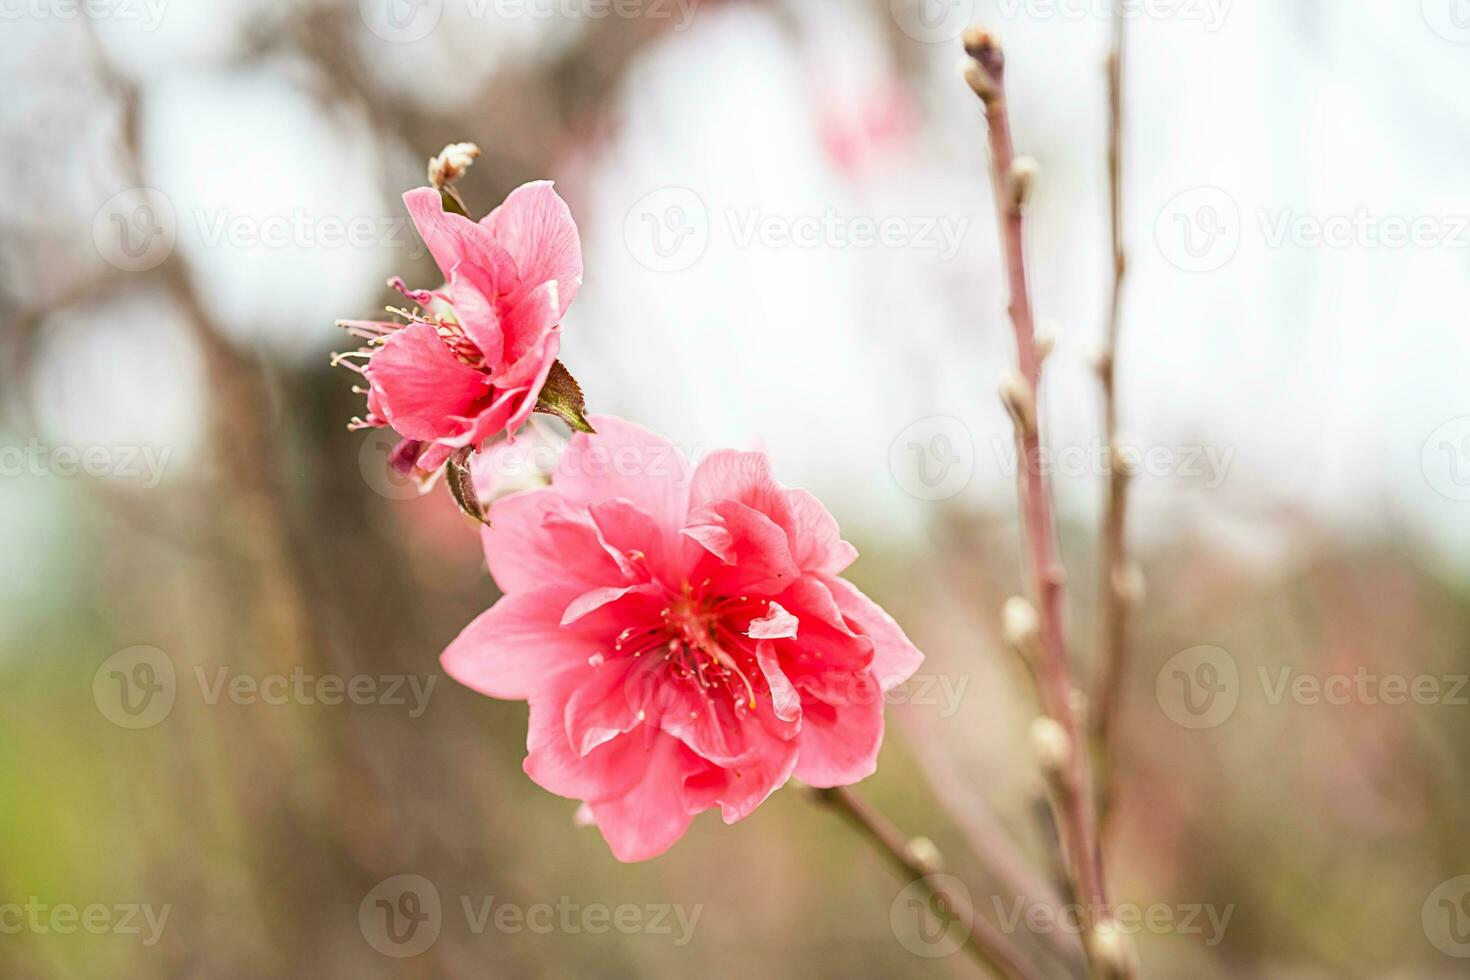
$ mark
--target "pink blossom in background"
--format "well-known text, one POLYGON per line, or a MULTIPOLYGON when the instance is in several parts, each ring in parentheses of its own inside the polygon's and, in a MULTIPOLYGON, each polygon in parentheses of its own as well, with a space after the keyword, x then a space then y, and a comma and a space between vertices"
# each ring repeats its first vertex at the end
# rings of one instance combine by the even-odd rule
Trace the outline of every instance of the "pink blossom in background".
POLYGON ((764 454, 721 450, 692 468, 669 442, 637 426, 606 416, 591 419, 599 433, 572 437, 547 488, 516 493, 493 502, 483 536, 489 568, 505 596, 464 630, 443 654, 444 669, 458 681, 488 696, 530 702, 527 774, 552 793, 580 800, 619 860, 636 861, 657 856, 682 835, 696 813, 718 805, 727 824, 743 818, 793 775, 818 788, 854 783, 873 773, 883 733, 883 693, 910 677, 923 658, 888 614, 840 576, 857 555, 825 508, 809 493, 777 484, 764 454))
POLYGON ((561 320, 580 287, 583 269, 578 231, 568 208, 547 180, 524 184, 479 223, 444 209, 440 191, 426 186, 406 193, 403 198, 417 229, 444 276, 446 284, 438 290, 413 290, 395 283, 405 296, 421 308, 407 324, 348 321, 345 325, 356 334, 375 342, 365 349, 368 413, 361 425, 390 426, 405 438, 393 461, 402 470, 434 471, 457 449, 477 446, 501 432, 512 433, 528 419, 559 351, 561 320))

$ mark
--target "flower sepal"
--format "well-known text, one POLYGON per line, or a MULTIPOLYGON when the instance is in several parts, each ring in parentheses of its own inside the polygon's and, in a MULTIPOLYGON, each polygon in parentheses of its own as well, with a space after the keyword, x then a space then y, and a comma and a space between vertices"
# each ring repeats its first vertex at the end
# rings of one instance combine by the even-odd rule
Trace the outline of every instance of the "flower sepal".
POLYGON ((575 432, 594 434, 595 430, 585 417, 586 407, 584 395, 578 383, 559 359, 553 363, 538 397, 534 411, 555 416, 561 419, 575 432))

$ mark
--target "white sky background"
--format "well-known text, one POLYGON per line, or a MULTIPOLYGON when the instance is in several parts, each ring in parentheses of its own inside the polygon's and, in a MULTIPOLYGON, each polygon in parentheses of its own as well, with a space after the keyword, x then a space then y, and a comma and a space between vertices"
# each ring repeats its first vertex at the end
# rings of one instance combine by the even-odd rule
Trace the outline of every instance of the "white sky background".
MULTIPOLYGON (((786 483, 812 486, 851 529, 918 528, 936 505, 908 495, 888 465, 895 439, 923 416, 956 416, 973 443, 973 476, 960 499, 1006 507, 1015 490, 995 458, 1010 432, 994 392, 1010 350, 978 105, 957 77, 958 43, 904 40, 903 59, 922 74, 917 91, 903 89, 887 38, 912 17, 844 0, 800 0, 771 11, 713 4, 646 51, 619 92, 613 138, 558 176, 582 227, 588 280, 567 321, 564 355, 599 409, 619 412, 665 432, 695 451, 729 445, 767 447, 786 483), (963 231, 953 257, 933 247, 860 248, 841 238, 816 247, 741 244, 741 223, 755 216, 783 223, 830 212, 850 231, 853 220, 932 217, 963 231), (652 191, 686 187, 708 220, 708 246, 688 267, 656 272, 639 231, 652 191), (838 165, 822 133, 877 125, 856 166, 838 165), (888 107, 909 126, 878 126, 888 107)), ((1202 478, 1144 478, 1139 487, 1139 535, 1165 535, 1182 520, 1217 527, 1229 538, 1269 537, 1277 507, 1379 531, 1406 517, 1449 557, 1469 555, 1470 502, 1457 501, 1449 450, 1423 457, 1431 432, 1470 411, 1470 229, 1451 248, 1271 247, 1266 225, 1282 216, 1432 217, 1450 235, 1454 216, 1470 217, 1470 42, 1447 13, 1462 0, 1229 2, 1216 29, 1187 15, 1208 6, 1184 1, 1182 14, 1131 22, 1127 219, 1133 261, 1120 366, 1125 426, 1140 446, 1205 446, 1234 454, 1223 485, 1206 492, 1202 478), (1216 187, 1238 211, 1239 252, 1207 273, 1180 270, 1170 200, 1194 187, 1216 187)), ((371 144, 365 120, 321 109, 308 64, 286 61, 232 68, 245 5, 174 1, 152 33, 121 22, 100 25, 108 55, 144 85, 145 154, 179 214, 179 243, 226 325, 281 359, 317 359, 339 342, 331 319, 374 308, 382 279, 413 243, 273 249, 208 246, 199 214, 400 216, 381 178, 418 168, 371 144)), ((1087 446, 1096 439, 1097 391, 1084 362, 1099 340, 1107 271, 1102 64, 1107 22, 1016 0, 955 0, 951 8, 994 24, 1007 46, 1016 139, 1042 166, 1029 227, 1036 307, 1059 338, 1046 400, 1053 444, 1087 446)), ((47 439, 85 444, 121 432, 188 450, 198 442, 198 366, 178 344, 175 314, 148 317, 134 295, 59 323, 42 375, 51 379, 116 349, 78 336, 85 327, 161 332, 143 384, 103 387, 113 400, 100 426, 94 385, 59 386, 41 400, 47 439)), ((13 97, 0 110, 0 128, 52 125, 58 193, 77 221, 45 229, 58 250, 87 239, 97 206, 118 189, 116 174, 77 153, 105 143, 107 119, 77 80, 76 25, 45 19, 7 23, 0 75, 13 97), (64 103, 78 128, 43 123, 64 103)), ((446 0, 444 21, 424 40, 391 46, 364 29, 360 55, 410 98, 456 98, 439 75, 407 69, 428 59, 469 60, 468 76, 555 45, 575 23, 475 18, 446 0)), ((1087 474, 1058 480, 1066 504, 1090 514, 1101 479, 1087 474)), ((9 289, 45 256, 7 256, 9 289)), ((25 224, 30 202, 0 200, 0 218, 25 224)), ((104 270, 92 254, 67 268, 79 279, 104 270)), ((265 18, 291 16, 298 4, 282 3, 265 18)), ((1098 0, 1063 0, 1072 12, 1098 0)))

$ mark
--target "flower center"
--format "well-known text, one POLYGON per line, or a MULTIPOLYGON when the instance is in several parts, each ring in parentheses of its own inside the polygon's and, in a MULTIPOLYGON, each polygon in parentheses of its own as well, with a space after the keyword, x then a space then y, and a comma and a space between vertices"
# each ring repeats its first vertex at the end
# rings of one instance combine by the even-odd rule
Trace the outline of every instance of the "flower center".
POLYGON ((743 596, 707 597, 696 595, 686 582, 682 592, 672 596, 659 613, 659 621, 654 626, 625 628, 614 643, 615 652, 634 657, 661 657, 672 680, 687 684, 707 699, 718 694, 726 694, 737 711, 755 709, 757 690, 765 687, 752 642, 731 620, 748 620, 769 602, 743 596))

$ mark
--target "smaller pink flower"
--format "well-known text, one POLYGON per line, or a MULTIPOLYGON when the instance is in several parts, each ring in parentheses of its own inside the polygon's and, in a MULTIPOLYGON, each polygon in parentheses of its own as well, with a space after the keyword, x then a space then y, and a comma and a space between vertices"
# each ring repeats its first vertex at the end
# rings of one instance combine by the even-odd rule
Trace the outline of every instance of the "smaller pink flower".
POLYGON ((559 352, 560 322, 580 286, 583 271, 579 237, 569 209, 547 180, 524 184, 478 223, 444 208, 440 191, 426 186, 404 194, 406 208, 446 280, 440 291, 410 290, 395 280, 396 287, 419 307, 407 324, 346 321, 348 329, 372 342, 365 348, 368 412, 361 426, 391 426, 406 440, 395 455, 395 465, 432 472, 459 448, 475 447, 501 432, 514 433, 530 416, 559 352))
POLYGON ((883 694, 912 675, 923 658, 888 614, 840 576, 857 555, 824 507, 809 493, 777 484, 764 453, 714 452, 693 469, 669 442, 617 418, 596 417, 597 435, 573 435, 547 487, 501 497, 490 506, 491 526, 482 531, 489 567, 504 596, 463 631, 441 657, 446 672, 462 683, 491 697, 529 701, 527 774, 550 792, 585 802, 584 817, 597 825, 617 858, 632 862, 660 855, 682 835, 696 813, 718 806, 727 824, 744 818, 793 775, 818 788, 854 783, 873 773, 883 733, 883 694))

